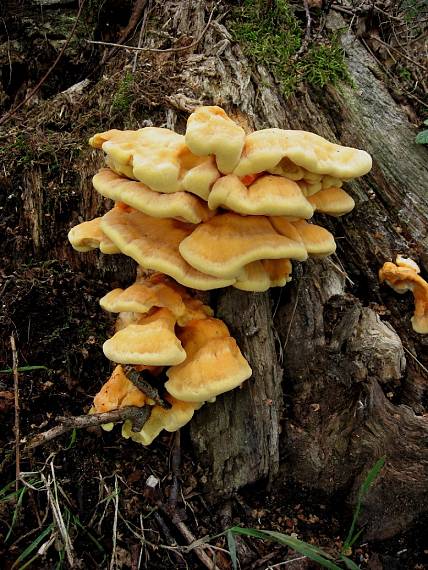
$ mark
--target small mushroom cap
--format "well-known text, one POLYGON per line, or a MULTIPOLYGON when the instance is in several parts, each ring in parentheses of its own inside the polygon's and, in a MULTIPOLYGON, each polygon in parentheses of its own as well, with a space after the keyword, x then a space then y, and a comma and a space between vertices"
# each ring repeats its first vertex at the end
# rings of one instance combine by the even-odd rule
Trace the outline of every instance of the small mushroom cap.
POLYGON ((123 364, 137 364, 159 366, 178 364, 184 361, 186 355, 174 330, 176 320, 173 314, 167 309, 163 308, 146 317, 141 317, 137 324, 131 324, 120 330, 111 338, 104 343, 103 350, 106 357, 115 362, 123 364))
POLYGON ((400 267, 406 267, 412 269, 418 274, 420 273, 420 268, 417 263, 413 260, 412 259, 403 257, 401 254, 398 254, 396 258, 396 265, 400 267))
POLYGON ((126 438, 130 438, 134 441, 149 446, 162 430, 173 432, 177 431, 191 420, 194 414, 195 409, 199 409, 200 406, 193 403, 180 401, 167 394, 165 398, 171 405, 171 408, 165 409, 157 405, 153 406, 150 416, 140 432, 136 432, 132 431, 132 423, 127 419, 122 426, 122 436, 126 438))
POLYGON ((392 289, 401 294, 410 291, 413 293, 415 302, 415 312, 411 319, 413 330, 418 333, 423 334, 428 334, 428 283, 408 264, 401 267, 387 261, 379 271, 379 278, 381 282, 385 281, 392 289))
POLYGON ((218 278, 198 271, 184 260, 179 251, 179 246, 185 237, 189 236, 194 228, 189 224, 169 219, 155 219, 135 210, 129 212, 113 209, 102 217, 101 227, 103 231, 119 249, 123 253, 131 257, 144 268, 159 271, 171 276, 185 286, 202 290, 207 290, 225 287, 234 283, 234 279, 218 278))
POLYGON ((184 329, 180 336, 187 355, 186 360, 180 365, 171 367, 167 372, 168 380, 165 384, 166 390, 176 398, 184 401, 195 402, 204 402, 236 387, 251 376, 252 372, 247 362, 241 353, 234 339, 229 336, 227 328, 222 322, 215 319, 207 319, 199 321, 191 321, 184 329))
POLYGON ((184 137, 166 128, 147 127, 136 131, 123 131, 113 130, 98 134, 90 139, 90 143, 97 148, 102 148, 107 155, 107 165, 117 173, 143 182, 152 190, 157 192, 168 193, 184 190, 194 193, 206 199, 213 183, 220 175, 215 165, 212 157, 198 157, 185 146, 184 137))
POLYGON ((198 156, 215 155, 218 169, 225 174, 232 172, 239 161, 244 144, 245 136, 245 131, 232 120, 228 116, 222 108, 215 106, 206 106, 196 109, 189 117, 187 123, 185 138, 186 144, 191 151, 198 156))
POLYGON ((259 177, 247 188, 236 175, 229 175, 220 178, 214 185, 209 196, 208 205, 213 210, 220 206, 241 214, 264 215, 279 215, 296 216, 300 218, 310 218, 313 214, 313 208, 304 196, 299 186, 293 181, 279 176, 267 175, 259 177))
POLYGON ((257 172, 270 171, 276 167, 285 156, 293 163, 304 168, 313 174, 324 174, 341 179, 348 179, 366 174, 371 169, 372 163, 370 155, 364 151, 331 143, 320 136, 310 132, 286 130, 274 128, 256 131, 246 136, 245 143, 241 159, 234 172, 238 177, 257 172))
POLYGON ((301 260, 307 259, 307 252, 303 245, 277 233, 267 218, 263 216, 241 216, 237 214, 229 213, 216 216, 209 221, 199 225, 192 234, 180 243, 179 250, 183 258, 191 265, 200 271, 225 279, 237 277, 244 266, 259 259, 272 259, 291 258, 301 260))
POLYGON ((309 223, 303 220, 292 223, 300 235, 303 241, 309 255, 312 256, 317 257, 330 255, 335 252, 336 248, 334 237, 329 231, 322 227, 315 224, 309 223))
POLYGON ((196 224, 209 219, 213 214, 205 203, 195 196, 186 192, 178 192, 166 194, 153 191, 141 182, 126 179, 120 176, 111 170, 103 168, 93 178, 93 187, 102 195, 117 201, 122 201, 139 211, 156 218, 174 218, 191 223, 196 224))
POLYGON ((212 309, 201 301, 197 299, 191 298, 185 298, 184 301, 185 309, 184 314, 177 318, 177 324, 181 327, 183 327, 189 322, 196 319, 200 320, 205 318, 212 317, 214 313, 212 309))
POLYGON ((81 252, 87 252, 99 248, 104 254, 113 254, 120 253, 120 251, 115 245, 103 232, 100 226, 101 218, 96 218, 92 220, 84 222, 73 227, 68 234, 68 239, 74 250, 81 252))
POLYGON ((286 259, 280 259, 278 260, 264 260, 252 262, 244 267, 242 272, 234 286, 237 289, 254 292, 262 292, 267 290, 272 287, 281 287, 291 280, 291 276, 292 268, 290 260, 286 259))
POLYGON ((122 366, 118 365, 114 370, 111 376, 94 398, 94 404, 93 413, 97 413, 106 412, 127 406, 136 406, 141 407, 147 404, 148 400, 147 396, 136 387, 133 383, 129 381, 124 372, 122 366))
POLYGON ((349 213, 354 207, 355 203, 352 197, 341 188, 330 188, 316 192, 311 196, 308 197, 309 202, 311 203, 316 211, 336 217, 349 213))
POLYGON ((100 305, 104 310, 115 313, 124 311, 128 312, 143 313, 147 313, 154 307, 163 307, 167 308, 177 317, 184 315, 186 308, 179 294, 170 287, 164 283, 152 283, 149 281, 136 283, 125 289, 118 288, 111 291, 100 299, 100 305))
POLYGON ((275 166, 267 171, 272 174, 282 176, 294 181, 303 180, 306 170, 298 165, 293 163, 289 158, 285 157, 275 166))

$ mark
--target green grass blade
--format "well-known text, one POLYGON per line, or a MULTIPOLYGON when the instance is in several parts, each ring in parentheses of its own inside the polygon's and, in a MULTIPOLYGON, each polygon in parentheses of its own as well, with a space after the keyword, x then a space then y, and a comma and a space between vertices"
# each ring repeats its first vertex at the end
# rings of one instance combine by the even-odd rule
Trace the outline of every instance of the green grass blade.
POLYGON ((357 503, 354 512, 352 523, 347 536, 343 545, 343 550, 346 551, 355 541, 354 534, 356 525, 359 518, 363 500, 376 478, 377 478, 385 463, 386 457, 380 457, 369 471, 359 490, 358 494, 357 503))
POLYGON ((228 530, 226 533, 226 535, 228 547, 229 552, 232 563, 233 570, 237 570, 237 555, 236 542, 232 531, 228 530))
POLYGON ((295 538, 285 534, 273 531, 259 530, 249 528, 233 527, 229 531, 235 534, 240 534, 267 540, 273 540, 281 544, 289 547, 310 559, 311 560, 330 570, 342 570, 332 561, 332 557, 321 549, 295 538))
MULTIPOLYGON (((18 367, 17 370, 19 372, 27 372, 37 370, 47 370, 49 369, 45 366, 41 366, 35 365, 37 366, 28 366, 18 367)), ((14 369, 10 368, 0 370, 0 373, 12 373, 14 369)))
POLYGON ((17 501, 13 515, 11 525, 9 529, 8 533, 5 538, 5 543, 7 542, 12 534, 14 527, 16 524, 18 517, 26 491, 27 491, 27 487, 24 487, 18 491, 17 496, 18 497, 17 501))
MULTIPOLYGON (((25 560, 33 551, 37 549, 46 536, 51 532, 53 528, 53 524, 50 524, 47 528, 42 531, 33 541, 19 556, 15 561, 11 569, 12 570, 21 562, 25 560)), ((38 555, 32 558, 29 562, 31 563, 38 555)), ((24 566, 27 567, 29 563, 24 566)), ((23 566, 19 569, 22 570, 23 566)))

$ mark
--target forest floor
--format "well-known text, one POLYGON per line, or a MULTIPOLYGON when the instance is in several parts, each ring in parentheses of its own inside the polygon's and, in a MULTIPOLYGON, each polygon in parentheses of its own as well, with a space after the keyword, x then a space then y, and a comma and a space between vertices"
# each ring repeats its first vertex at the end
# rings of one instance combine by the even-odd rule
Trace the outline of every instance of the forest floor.
MULTIPOLYGON (((0 157, 5 166, 0 173, 0 221, 2 266, 0 270, 1 324, 0 416, 4 427, 0 434, 0 565, 4 568, 85 568, 207 568, 207 555, 222 569, 232 568, 233 549, 224 532, 232 526, 281 531, 322 548, 334 558, 339 556, 353 516, 341 495, 328 499, 303 488, 270 487, 266 482, 242 490, 231 498, 214 498, 207 493, 209 472, 194 460, 185 428, 180 437, 164 432, 148 449, 120 437, 118 428, 108 433, 98 427, 71 432, 31 451, 25 449, 31 437, 56 425, 56 416, 74 416, 87 412, 96 393, 109 374, 109 364, 100 349, 114 321, 99 309, 98 299, 105 294, 105 280, 112 274, 86 271, 96 256, 89 253, 81 271, 60 251, 65 249, 66 227, 59 233, 48 225, 54 210, 76 209, 80 198, 60 190, 54 201, 48 184, 73 185, 77 176, 72 163, 76 156, 82 165, 90 155, 81 145, 88 135, 109 125, 131 127, 133 114, 155 118, 170 90, 168 62, 157 62, 157 67, 137 72, 131 81, 123 71, 124 55, 115 53, 93 73, 93 89, 79 97, 56 95, 86 77, 84 63, 96 48, 73 41, 33 101, 2 126, 0 157), (43 171, 45 207, 40 223, 42 240, 36 253, 22 204, 22 181, 35 168, 43 171), (19 413, 16 405, 12 367, 11 333, 17 338, 19 375, 19 413), (20 426, 19 456, 13 430, 18 417, 20 426), (148 86, 143 95, 137 92, 142 81, 148 86), (15 480, 17 469, 22 475, 16 491, 15 480), (105 113, 106 118, 101 128, 98 120, 105 113), (56 246, 49 252, 49 241, 56 246)), ((340 10, 359 31, 383 67, 387 84, 414 123, 420 125, 426 117, 426 78, 420 68, 424 66, 422 40, 415 35, 415 18, 406 21, 393 3, 377 2, 374 10, 362 3, 355 8, 345 3, 340 10), (394 30, 408 36, 406 49, 395 43, 387 32, 396 18, 394 30)), ((1 38, 0 61, 4 68, 0 105, 6 113, 23 99, 53 63, 64 40, 58 21, 67 17, 57 9, 42 42, 33 29, 26 41, 19 14, 9 16, 8 40, 1 38), (26 69, 25 60, 32 53, 36 66, 26 69)), ((427 519, 419 520, 413 529, 388 541, 356 542, 350 557, 362 568, 396 570, 428 568, 427 519)), ((236 537, 236 549, 241 568, 260 570, 283 567, 292 570, 320 567, 292 549, 259 539, 236 537)), ((107 20, 111 22, 109 37, 114 38, 128 25, 130 4, 115 21, 114 1, 103 4, 103 22, 86 17, 78 34, 96 35, 107 20)), ((116 277, 111 286, 121 286, 123 282, 116 277)), ((300 8, 299 16, 304 24, 305 12, 300 8)))

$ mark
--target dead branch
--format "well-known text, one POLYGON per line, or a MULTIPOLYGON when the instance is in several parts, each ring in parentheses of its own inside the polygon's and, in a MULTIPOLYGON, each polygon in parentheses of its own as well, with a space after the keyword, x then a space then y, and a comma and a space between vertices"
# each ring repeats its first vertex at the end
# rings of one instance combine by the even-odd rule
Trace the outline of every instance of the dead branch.
POLYGON ((120 422, 128 419, 132 421, 133 425, 133 431, 140 431, 146 422, 151 412, 151 408, 147 406, 143 407, 130 406, 107 412, 70 417, 57 417, 57 421, 61 422, 61 424, 33 437, 26 446, 25 450, 33 449, 74 429, 83 429, 113 422, 120 422))
POLYGON ((15 435, 16 477, 15 485, 16 487, 16 491, 18 491, 20 475, 20 418, 19 395, 19 383, 18 364, 18 360, 15 339, 13 333, 10 338, 10 341, 12 353, 12 358, 13 364, 12 364, 14 383, 14 400, 15 416, 14 427, 15 435))
POLYGON ((133 366, 129 365, 125 365, 123 369, 126 376, 138 389, 151 399, 158 405, 165 409, 171 409, 171 404, 159 396, 158 390, 150 384, 147 380, 143 378, 142 374, 135 370, 133 366))

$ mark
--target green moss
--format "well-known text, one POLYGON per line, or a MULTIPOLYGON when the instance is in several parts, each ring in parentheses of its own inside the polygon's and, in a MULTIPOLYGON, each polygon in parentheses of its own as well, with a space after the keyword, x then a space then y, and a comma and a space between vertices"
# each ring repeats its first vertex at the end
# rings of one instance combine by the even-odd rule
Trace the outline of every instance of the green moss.
POLYGON ((297 54, 302 45, 305 31, 304 25, 295 15, 286 0, 273 0, 272 5, 268 7, 263 7, 263 2, 255 0, 244 0, 241 6, 234 11, 229 25, 235 40, 240 43, 244 51, 252 60, 269 68, 281 85, 284 96, 290 96, 299 84, 306 82, 314 86, 322 87, 328 83, 335 83, 349 78, 344 58, 344 52, 340 45, 338 35, 333 35, 323 39, 321 43, 311 46, 301 54, 297 54))
POLYGON ((111 109, 114 112, 126 113, 131 105, 132 99, 132 89, 134 81, 133 75, 128 70, 124 77, 120 83, 119 83, 117 91, 113 97, 111 109))

